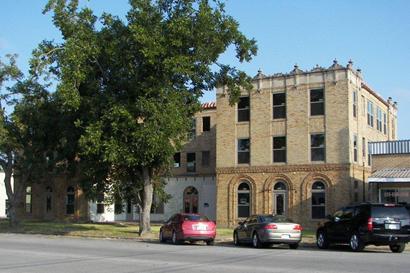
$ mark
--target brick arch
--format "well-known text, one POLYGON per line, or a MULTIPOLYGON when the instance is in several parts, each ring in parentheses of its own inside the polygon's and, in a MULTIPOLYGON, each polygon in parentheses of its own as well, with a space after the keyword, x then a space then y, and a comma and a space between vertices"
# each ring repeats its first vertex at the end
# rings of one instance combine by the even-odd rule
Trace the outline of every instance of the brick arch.
POLYGON ((254 179, 249 176, 245 175, 240 175, 232 178, 228 185, 228 193, 229 191, 228 200, 228 225, 235 225, 238 219, 237 204, 238 200, 237 199, 238 193, 237 195, 237 190, 239 186, 242 182, 247 182, 250 187, 250 214, 255 214, 257 210, 256 194, 257 190, 256 183, 254 179))
POLYGON ((332 200, 332 189, 331 189, 333 185, 332 181, 327 175, 320 173, 309 173, 303 180, 300 190, 301 196, 301 200, 305 201, 310 200, 305 208, 305 212, 301 211, 302 215, 303 213, 307 215, 308 219, 311 219, 311 194, 313 183, 317 181, 324 183, 325 187, 326 201, 325 210, 325 214, 332 210, 332 205, 330 204, 330 200, 332 200))
POLYGON ((276 182, 283 181, 285 182, 288 188, 288 212, 290 212, 290 209, 293 205, 293 200, 294 185, 289 177, 285 175, 281 174, 277 174, 269 177, 269 178, 265 180, 263 192, 264 192, 263 197, 264 195, 263 209, 264 213, 270 214, 273 210, 273 188, 276 183, 276 182))

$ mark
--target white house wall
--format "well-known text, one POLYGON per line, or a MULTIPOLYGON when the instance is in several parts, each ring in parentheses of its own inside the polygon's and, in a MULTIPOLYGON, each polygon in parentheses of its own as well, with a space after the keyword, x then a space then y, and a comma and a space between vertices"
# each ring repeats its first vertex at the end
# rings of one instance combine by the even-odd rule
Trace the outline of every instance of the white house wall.
MULTIPOLYGON (((216 191, 215 176, 205 176, 201 177, 180 177, 176 178, 174 177, 166 179, 167 183, 165 187, 166 192, 171 195, 171 199, 164 205, 164 214, 151 214, 151 222, 162 222, 174 214, 179 212, 183 212, 183 194, 185 189, 190 186, 195 187, 198 191, 198 205, 199 213, 205 215, 212 220, 216 220, 216 191)), ((136 206, 132 207, 131 213, 126 213, 126 205, 124 202, 124 212, 120 214, 115 214, 114 209, 114 205, 106 205, 102 214, 97 214, 97 204, 93 202, 89 202, 89 210, 90 220, 94 222, 104 222, 127 221, 139 221, 139 215, 136 206)))
POLYGON ((4 172, 0 172, 0 218, 5 218, 6 216, 6 200, 8 199, 7 196, 4 181, 5 176, 4 172))
POLYGON ((215 176, 204 176, 202 177, 174 177, 166 179, 167 183, 165 188, 166 192, 172 196, 170 200, 165 204, 164 209, 164 215, 163 219, 166 220, 175 213, 183 212, 184 203, 183 196, 184 191, 187 187, 191 186, 195 187, 198 191, 199 196, 198 205, 199 213, 205 215, 212 220, 216 220, 216 191, 215 176), (204 205, 208 203, 208 207, 204 205))

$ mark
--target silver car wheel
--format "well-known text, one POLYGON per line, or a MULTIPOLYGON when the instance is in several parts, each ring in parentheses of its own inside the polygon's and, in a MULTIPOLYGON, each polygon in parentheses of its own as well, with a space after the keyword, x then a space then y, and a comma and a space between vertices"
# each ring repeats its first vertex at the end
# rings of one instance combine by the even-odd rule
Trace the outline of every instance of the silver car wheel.
POLYGON ((253 247, 255 247, 255 248, 259 247, 259 240, 256 233, 254 233, 252 243, 253 243, 253 247))
POLYGON ((356 234, 353 234, 351 237, 350 241, 350 245, 353 250, 354 250, 358 249, 359 245, 359 240, 356 234))

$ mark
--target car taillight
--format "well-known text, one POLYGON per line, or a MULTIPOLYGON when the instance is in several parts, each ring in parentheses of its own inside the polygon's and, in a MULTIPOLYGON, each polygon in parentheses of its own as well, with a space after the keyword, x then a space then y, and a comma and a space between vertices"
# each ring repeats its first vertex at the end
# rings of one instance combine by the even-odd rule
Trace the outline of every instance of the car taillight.
POLYGON ((264 229, 277 229, 277 225, 275 224, 268 224, 264 226, 264 229))
POLYGON ((367 227, 368 231, 373 231, 373 218, 369 217, 371 218, 368 218, 367 227))
POLYGON ((302 231, 303 229, 301 225, 298 224, 294 226, 293 229, 294 230, 302 231))

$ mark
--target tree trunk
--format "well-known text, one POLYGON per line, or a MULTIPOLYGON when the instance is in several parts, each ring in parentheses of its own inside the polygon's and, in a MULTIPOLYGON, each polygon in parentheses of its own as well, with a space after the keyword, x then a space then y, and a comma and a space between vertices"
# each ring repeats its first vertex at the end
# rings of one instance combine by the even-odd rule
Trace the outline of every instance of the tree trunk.
POLYGON ((153 185, 151 181, 151 178, 150 173, 148 168, 144 168, 143 170, 144 190, 142 209, 140 212, 140 232, 139 230, 140 235, 142 235, 146 233, 151 231, 150 220, 150 213, 152 204, 153 194, 153 185))
POLYGON ((19 226, 20 220, 18 217, 18 210, 22 201, 21 197, 22 189, 22 181, 18 181, 21 183, 16 183, 15 182, 13 186, 11 180, 13 173, 12 162, 11 164, 12 159, 10 158, 6 168, 4 168, 5 175, 4 182, 7 196, 9 203, 8 211, 9 221, 10 226, 14 228, 19 226))

